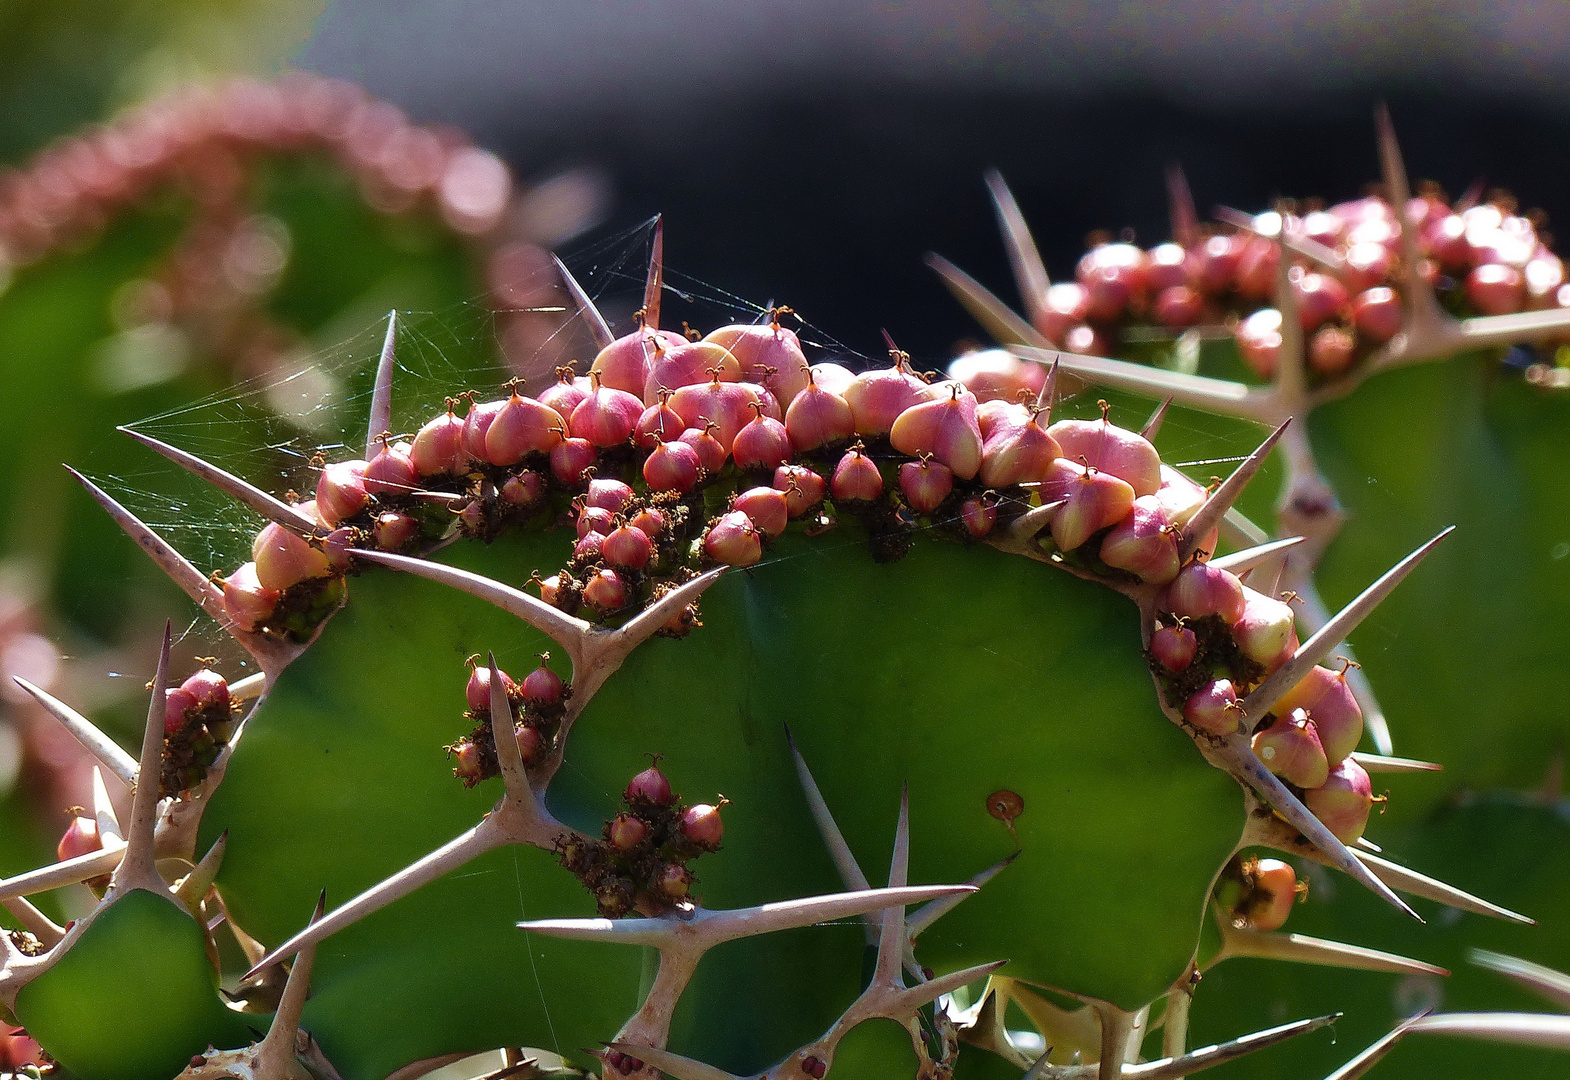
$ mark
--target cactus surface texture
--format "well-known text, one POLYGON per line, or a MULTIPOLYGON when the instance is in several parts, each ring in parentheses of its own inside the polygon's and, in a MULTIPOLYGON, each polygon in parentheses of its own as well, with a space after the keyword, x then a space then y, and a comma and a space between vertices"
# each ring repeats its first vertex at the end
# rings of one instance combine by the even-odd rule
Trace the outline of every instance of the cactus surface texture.
MULTIPOLYGON (((474 380, 412 407, 399 394, 408 320, 391 314, 352 445, 304 453, 285 490, 131 424, 123 434, 252 514, 249 556, 204 566, 123 505, 114 486, 75 473, 85 490, 232 643, 231 658, 179 668, 172 626, 159 650, 139 751, 128 752, 65 699, 21 683, 97 760, 94 806, 77 811, 52 863, 0 879, 9 919, 0 1003, 64 1074, 86 1080, 414 1078, 486 1050, 507 1055, 490 1077, 598 1074, 612 1080, 839 1077, 1179 1078, 1296 1040, 1233 1068, 1298 1070, 1305 1045, 1351 1080, 1427 1032, 1523 1045, 1527 1070, 1570 1046, 1570 1020, 1549 1012, 1389 1009, 1392 985, 1420 993, 1451 974, 1431 959, 1434 937, 1493 921, 1513 934, 1563 933, 1566 835, 1560 798, 1452 800, 1433 773, 1454 761, 1481 788, 1534 768, 1563 717, 1537 718, 1565 594, 1563 463, 1570 460, 1570 417, 1552 347, 1570 336, 1564 268, 1507 200, 1411 195, 1388 118, 1379 115, 1383 194, 1324 210, 1288 206, 1203 227, 1174 171, 1172 244, 1099 244, 1068 284, 1053 285, 1001 178, 990 179, 1026 314, 934 255, 933 265, 1000 343, 926 374, 890 339, 888 366, 811 362, 788 307, 707 333, 672 333, 659 222, 633 327, 620 337, 564 265, 551 285, 592 350, 564 355, 554 381, 474 380), (1317 966, 1346 987, 1348 1026, 1385 1035, 1351 1060, 1319 1032, 1338 1012, 1265 1013, 1259 988, 1317 966), (91 911, 60 927, 27 898, 84 882, 97 896, 91 911), (1512 368, 1485 351, 1507 345, 1541 349, 1512 368), (1380 707, 1387 679, 1404 708, 1380 707)), ((1484 949, 1474 965, 1570 1008, 1570 979, 1548 967, 1484 949)))

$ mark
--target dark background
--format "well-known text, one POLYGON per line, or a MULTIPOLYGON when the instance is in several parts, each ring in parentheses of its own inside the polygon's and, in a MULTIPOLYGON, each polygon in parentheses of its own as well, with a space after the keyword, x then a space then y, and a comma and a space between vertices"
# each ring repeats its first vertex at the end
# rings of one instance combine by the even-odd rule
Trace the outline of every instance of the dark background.
POLYGON ((1570 9, 1558 4, 1330 3, 1229 4, 1207 0, 1164 4, 874 3, 758 3, 532 4, 520 2, 384 5, 345 0, 330 5, 297 58, 306 67, 356 79, 423 119, 461 123, 528 175, 581 165, 603 169, 617 189, 612 226, 666 213, 668 265, 752 300, 789 302, 818 326, 865 353, 881 354, 878 327, 887 326, 915 355, 937 361, 975 328, 920 261, 935 249, 1015 300, 980 175, 996 165, 1012 184, 1055 278, 1069 276, 1090 230, 1131 228, 1146 247, 1168 238, 1163 169, 1181 161, 1203 215, 1217 202, 1257 210, 1279 196, 1354 197, 1377 175, 1371 109, 1382 99, 1391 105, 1413 178, 1435 178, 1455 197, 1476 180, 1506 187, 1556 220, 1570 213, 1564 178, 1570 159, 1570 118, 1560 86, 1570 59, 1570 9))

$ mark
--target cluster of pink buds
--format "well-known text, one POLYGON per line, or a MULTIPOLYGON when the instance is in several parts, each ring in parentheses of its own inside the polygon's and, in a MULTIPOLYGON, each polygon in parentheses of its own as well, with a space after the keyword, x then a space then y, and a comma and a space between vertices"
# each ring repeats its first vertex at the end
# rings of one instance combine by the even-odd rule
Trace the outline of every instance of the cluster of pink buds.
POLYGON ((562 841, 559 853, 562 865, 577 875, 594 894, 601 916, 618 917, 634 912, 653 916, 690 901, 694 878, 686 863, 702 854, 719 850, 724 833, 720 812, 727 801, 722 796, 716 804, 683 805, 659 767, 657 758, 650 767, 633 777, 623 794, 625 809, 606 822, 599 842, 580 837, 562 841))
POLYGON ((217 673, 204 666, 165 695, 165 740, 160 795, 168 797, 198 786, 226 744, 234 729, 233 705, 227 681, 217 673))
POLYGON ((382 212, 404 212, 426 202, 434 207, 451 229, 477 235, 496 227, 509 202, 511 183, 506 166, 453 131, 416 126, 395 106, 372 99, 354 84, 299 72, 272 83, 245 79, 187 89, 130 112, 110 124, 54 144, 38 155, 26 170, 0 174, 0 246, 12 262, 27 263, 57 246, 90 233, 157 186, 177 181, 202 204, 227 202, 245 183, 246 159, 260 153, 326 152, 358 179, 364 199, 382 212))
MULTIPOLYGON (((1219 737, 1237 733, 1244 714, 1241 702, 1246 693, 1289 660, 1300 646, 1289 596, 1280 600, 1255 591, 1229 572, 1196 557, 1181 568, 1156 601, 1162 624, 1151 636, 1149 652, 1154 669, 1166 685, 1168 700, 1182 709, 1184 720, 1198 732, 1219 737)), ((1251 732, 1254 753, 1274 773, 1304 794, 1305 802, 1334 834, 1348 844, 1362 836, 1374 799, 1366 771, 1350 756, 1363 736, 1363 715, 1347 682, 1345 665, 1339 672, 1316 666, 1270 709, 1251 732)))
MULTIPOLYGON (((1178 225, 1183 237, 1148 249, 1098 235, 1075 269, 1075 280, 1052 285, 1029 306, 1035 329, 1054 347, 1081 354, 1112 356, 1131 327, 1154 324, 1174 333, 1205 324, 1230 326, 1240 357, 1262 379, 1274 376, 1283 346, 1282 313, 1275 306, 1284 237, 1289 261, 1286 272, 1312 376, 1337 378, 1394 337, 1402 325, 1405 268, 1401 217, 1388 201, 1373 195, 1324 208, 1306 202, 1302 210, 1291 204, 1250 217, 1228 212, 1229 224, 1204 226, 1192 221, 1178 225)), ((1498 191, 1482 202, 1473 191, 1452 205, 1433 184, 1406 205, 1421 276, 1433 286, 1441 303, 1458 315, 1502 315, 1533 309, 1570 307, 1564 264, 1548 247, 1539 212, 1517 215, 1513 197, 1498 191)), ((1019 365, 998 354, 977 353, 954 362, 949 371, 982 398, 1012 399, 1019 390, 1039 391, 1043 374, 1037 365, 1019 365)))
POLYGON ((1276 930, 1285 924, 1295 903, 1301 902, 1308 894, 1308 884, 1298 880, 1292 866, 1278 859, 1239 856, 1230 861, 1224 870, 1216 894, 1218 904, 1222 907, 1224 916, 1235 929, 1276 930))
MULTIPOLYGON (((564 715, 572 690, 549 665, 549 656, 541 653, 539 665, 520 682, 515 682, 505 671, 500 672, 522 761, 529 767, 550 751, 564 715)), ((477 723, 471 733, 445 748, 454 765, 453 774, 468 788, 499 774, 495 737, 495 718, 491 716, 491 677, 489 668, 476 663, 479 657, 470 657, 471 668, 465 691, 468 707, 464 718, 477 723)))

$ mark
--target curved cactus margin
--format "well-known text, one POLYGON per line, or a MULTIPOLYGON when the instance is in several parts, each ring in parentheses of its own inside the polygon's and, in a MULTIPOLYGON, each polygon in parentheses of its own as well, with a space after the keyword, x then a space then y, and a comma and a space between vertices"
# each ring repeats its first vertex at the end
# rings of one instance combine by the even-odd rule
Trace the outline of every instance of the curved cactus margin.
MULTIPOLYGON (((1285 559, 1279 583, 1302 600, 1301 621, 1314 632, 1330 619, 1314 576, 1321 557, 1347 520, 1334 489, 1317 464, 1306 419, 1317 406, 1348 396, 1371 377, 1397 368, 1445 360, 1475 350, 1549 340, 1570 330, 1570 308, 1557 308, 1458 318, 1444 310, 1425 276, 1408 207, 1412 191, 1389 112, 1382 104, 1375 112, 1378 154, 1385 193, 1400 217, 1401 271, 1395 280, 1403 306, 1400 330, 1347 370, 1310 382, 1306 342, 1297 317, 1297 302, 1287 274, 1293 256, 1334 271, 1343 260, 1339 254, 1278 224, 1273 232, 1261 231, 1249 215, 1222 207, 1216 213, 1228 225, 1275 242, 1280 255, 1273 304, 1282 313, 1280 357, 1272 380, 1262 386, 1060 350, 1033 325, 1046 297, 1048 276, 1023 216, 1000 175, 991 173, 988 181, 1016 283, 1031 319, 1023 318, 973 278, 935 253, 927 261, 955 296, 1008 352, 1027 362, 1057 365, 1083 382, 1272 427, 1295 420, 1280 444, 1285 471, 1276 505, 1276 535, 1304 539, 1285 559)), ((1390 728, 1366 675, 1355 666, 1347 675, 1379 754, 1395 753, 1390 728)), ((1172 235, 1189 246, 1197 234, 1198 214, 1180 168, 1174 167, 1168 178, 1172 235)), ((1211 334, 1197 326, 1185 334, 1197 341, 1211 334)), ((1352 660, 1352 648, 1342 641, 1336 652, 1352 660)))
MULTIPOLYGON (((1431 965, 1336 943, 1234 928, 1217 954, 1195 962, 1165 997, 1163 1060, 1135 1065, 1156 1002, 1132 1011, 1067 990, 1055 991, 1084 1002, 1096 1018, 1090 1065, 1067 1066, 1027 1060, 1000 1025, 1005 1001, 1020 1001, 1046 1037, 1067 1021, 1043 996, 997 972, 1006 958, 932 978, 914 963, 912 947, 919 932, 1003 868, 996 865, 969 884, 909 887, 908 801, 902 799, 888 888, 869 889, 799 753, 795 758, 811 808, 849 892, 749 908, 713 911, 688 902, 643 919, 537 920, 520 926, 546 935, 653 947, 659 954, 658 973, 639 1010, 600 1054, 608 1073, 647 1080, 663 1072, 683 1080, 712 1080, 729 1074, 663 1049, 677 1001, 704 953, 722 942, 833 919, 882 913, 874 923, 877 962, 862 994, 827 1032, 756 1076, 778 1078, 824 1075, 844 1034, 867 1019, 887 1017, 908 1028, 924 1076, 949 1076, 960 1040, 976 1043, 1016 1062, 1028 1076, 1180 1077, 1322 1025, 1332 1018, 1305 1021, 1190 1053, 1186 1047, 1187 1005, 1199 966, 1240 954, 1397 971, 1436 971, 1431 965), (950 994, 991 975, 969 1012, 956 1011, 950 994)), ((256 948, 250 979, 295 956, 268 1035, 253 1047, 196 1054, 184 1076, 292 1077, 303 1068, 334 1075, 298 1022, 314 948, 322 939, 495 847, 516 843, 554 850, 586 837, 553 818, 542 797, 561 764, 572 723, 630 653, 700 597, 725 568, 693 577, 614 630, 597 626, 500 582, 425 559, 356 548, 350 558, 423 576, 488 601, 556 641, 572 660, 571 698, 552 752, 527 768, 515 737, 495 740, 504 796, 474 828, 326 915, 319 909, 305 929, 269 953, 256 948)), ((1468 910, 1519 920, 1524 918, 1342 843, 1254 754, 1246 731, 1309 670, 1341 648, 1343 639, 1444 538, 1442 532, 1389 571, 1254 685, 1237 706, 1240 731, 1210 736, 1187 724, 1152 679, 1163 714, 1190 736, 1205 760, 1237 781, 1245 795, 1245 824, 1234 850, 1267 845, 1314 858, 1346 873, 1400 910, 1415 915, 1392 887, 1468 910)), ((181 909, 207 895, 221 851, 197 863, 194 828, 245 729, 243 721, 199 786, 158 805, 156 787, 139 783, 125 843, 0 882, 3 901, 111 872, 111 884, 94 913, 61 933, 30 918, 43 932, 24 950, 9 935, 0 995, 26 1019, 27 996, 101 918, 138 892, 164 898, 181 909), (159 875, 154 859, 174 855, 198 867, 172 886, 159 875)), ((259 704, 285 668, 304 653, 343 599, 300 641, 235 626, 219 588, 156 534, 80 475, 85 487, 191 598, 226 629, 262 668, 261 684, 246 687, 259 704)), ((1027 492, 1007 502, 1008 516, 984 541, 1000 551, 1040 562, 1117 591, 1136 605, 1145 647, 1157 626, 1158 586, 1065 559, 1046 539, 1066 502, 1042 503, 1027 492)), ((163 708, 169 641, 166 633, 139 762, 135 769, 90 722, 35 688, 27 687, 112 771, 130 781, 161 769, 163 708)), ((136 438, 297 535, 320 545, 327 530, 298 509, 183 451, 132 431, 136 438)), ((1273 447, 1291 431, 1290 416, 1177 530, 1175 545, 1189 559, 1209 533, 1233 519, 1233 504, 1273 447)), ((395 319, 390 321, 372 405, 368 449, 390 425, 395 319)), ((1238 573, 1268 566, 1302 540, 1294 537, 1217 558, 1216 565, 1238 573)), ((644 310, 645 328, 657 325, 661 259, 656 241, 644 310)), ((510 708, 494 658, 489 663, 492 715, 510 708)), ((1360 754, 1370 769, 1421 768, 1423 764, 1360 754)), ((418 1076, 423 1066, 413 1062, 397 1075, 418 1076)), ((1051 406, 1051 377, 1040 405, 1051 406)))

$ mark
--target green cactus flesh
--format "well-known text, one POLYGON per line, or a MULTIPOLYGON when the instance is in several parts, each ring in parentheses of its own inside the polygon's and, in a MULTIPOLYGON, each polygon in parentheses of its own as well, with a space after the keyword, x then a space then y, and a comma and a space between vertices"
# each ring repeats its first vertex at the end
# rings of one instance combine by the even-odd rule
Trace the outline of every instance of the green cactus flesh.
POLYGON ((242 1044, 248 1036, 242 1017, 225 1008, 217 993, 218 979, 206 952, 201 928, 176 903, 143 890, 133 890, 104 909, 57 964, 19 990, 15 1012, 18 1019, 63 1066, 84 1080, 166 1080, 212 1044, 242 1044))
MULTIPOLYGON (((640 648, 579 719, 548 801, 564 822, 595 833, 645 751, 664 753, 663 767, 689 799, 731 794, 724 851, 697 864, 704 905, 722 909, 838 889, 801 794, 784 740, 789 725, 858 857, 870 868, 885 858, 901 782, 911 784, 912 881, 962 881, 1014 850, 1014 839, 986 809, 986 795, 1004 787, 1022 795, 1018 861, 924 937, 922 959, 944 971, 1006 957, 1022 979, 1059 984, 1136 1009, 1174 983, 1193 954, 1209 882, 1238 839, 1238 793, 1154 707, 1132 605, 1094 584, 984 548, 921 543, 900 563, 876 566, 850 527, 816 540, 790 536, 761 567, 725 578, 703 597, 704 626, 682 641, 656 640, 640 648), (1031 912, 1023 927, 1008 912, 1031 912)), ((219 885, 239 923, 269 942, 291 935, 316 889, 347 899, 472 825, 492 803, 495 783, 459 792, 439 748, 462 732, 463 657, 490 648, 515 667, 551 643, 479 601, 403 575, 374 570, 351 583, 352 601, 279 681, 256 714, 203 824, 203 845, 227 829, 230 843, 219 885), (367 657, 428 656, 424 664, 368 664, 367 657)), ((306 1024, 345 1077, 381 1077, 406 1060, 500 1044, 580 1046, 609 1038, 635 1006, 638 958, 622 948, 520 936, 513 920, 592 913, 588 894, 542 850, 500 850, 345 931, 320 953, 306 1024)), ((860 964, 859 929, 833 929, 733 943, 706 957, 673 1048, 713 1060, 713 1046, 731 1044, 718 1063, 741 1072, 759 1069, 827 1025, 852 997, 860 964)), ((519 580, 565 556, 559 536, 531 536, 453 551, 454 561, 502 580, 519 580)))

